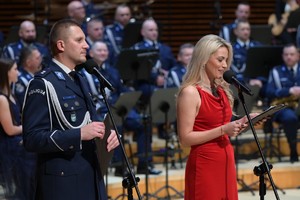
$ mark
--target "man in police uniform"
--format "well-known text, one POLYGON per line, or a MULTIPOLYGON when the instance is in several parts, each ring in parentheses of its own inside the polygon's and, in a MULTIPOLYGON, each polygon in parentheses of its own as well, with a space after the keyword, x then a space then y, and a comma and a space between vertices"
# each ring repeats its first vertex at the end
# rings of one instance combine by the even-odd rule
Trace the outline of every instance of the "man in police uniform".
MULTIPOLYGON (((275 99, 279 100, 285 97, 286 99, 285 104, 294 100, 299 102, 300 92, 300 71, 299 54, 295 45, 293 44, 289 44, 284 47, 282 56, 284 64, 280 66, 275 66, 270 72, 267 87, 266 93, 268 98, 272 101, 275 99)), ((295 108, 290 104, 288 107, 276 113, 275 114, 273 120, 282 124, 284 132, 287 138, 289 144, 290 150, 290 162, 296 162, 300 159, 298 158, 297 145, 297 132, 299 120, 299 115, 295 112, 295 108)))
POLYGON ((23 103, 24 98, 27 86, 28 86, 30 80, 33 78, 34 74, 41 70, 42 58, 41 54, 37 48, 33 46, 29 46, 22 49, 20 59, 19 73, 18 80, 14 85, 13 87, 13 91, 16 98, 20 105, 24 104, 23 103))
POLYGON ((133 45, 130 49, 141 50, 146 49, 153 50, 158 50, 158 59, 153 61, 153 63, 150 80, 143 81, 138 81, 137 86, 136 84, 136 89, 142 91, 142 101, 147 102, 151 95, 153 90, 157 88, 163 88, 165 84, 165 80, 167 76, 169 70, 176 64, 176 60, 173 55, 170 47, 158 41, 159 32, 158 30, 158 26, 154 19, 148 19, 143 22, 141 30, 141 35, 143 36, 143 40, 133 45))
POLYGON ((21 51, 24 47, 29 46, 35 46, 39 50, 43 57, 43 61, 46 65, 50 59, 50 55, 48 49, 44 44, 37 42, 36 41, 36 28, 33 22, 26 20, 27 21, 23 21, 20 25, 19 32, 19 41, 6 45, 3 49, 3 53, 2 57, 9 58, 15 60, 17 64, 19 61, 21 51))
POLYGON ((192 57, 193 52, 194 48, 194 45, 190 43, 185 43, 180 46, 179 51, 177 57, 177 64, 173 67, 169 71, 166 83, 166 88, 178 87, 179 88, 182 82, 182 79, 186 72, 187 67, 192 57))
MULTIPOLYGON (((148 157, 148 164, 150 164, 148 168, 146 164, 147 158, 145 155, 146 153, 146 147, 148 151, 149 155, 152 153, 151 140, 149 134, 146 134, 144 130, 143 120, 140 113, 139 114, 135 108, 128 111, 123 125, 120 129, 124 128, 135 133, 134 137, 137 143, 137 150, 138 158, 137 173, 144 174, 148 172, 150 174, 156 175, 161 173, 161 171, 155 169, 152 160, 152 156, 148 157), (145 143, 147 135, 149 138, 147 140, 147 148, 145 143)), ((124 85, 120 76, 119 71, 115 68, 110 66, 107 61, 109 52, 107 46, 104 42, 98 41, 92 45, 89 53, 91 58, 97 63, 97 67, 100 72, 114 87, 114 92, 106 91, 107 98, 109 104, 113 106, 117 101, 121 93, 129 92, 133 90, 125 86, 124 85)), ((100 83, 96 76, 89 75, 84 69, 82 72, 87 79, 91 90, 94 96, 101 96, 99 99, 103 98, 100 93, 100 83)), ((114 152, 114 162, 122 162, 122 153, 121 148, 117 148, 114 152)), ((115 176, 122 176, 126 174, 126 169, 123 168, 123 166, 117 166, 115 172, 115 176)), ((100 106, 97 113, 106 114, 108 111, 106 106, 100 106)))
POLYGON ((226 24, 221 28, 220 33, 220 37, 224 38, 226 41, 232 43, 236 38, 235 33, 234 35, 234 30, 236 27, 238 21, 241 20, 246 20, 246 22, 249 18, 251 13, 251 8, 249 3, 245 2, 240 2, 237 6, 235 13, 236 18, 232 23, 226 24))
POLYGON ((115 15, 115 19, 114 23, 105 27, 104 37, 104 41, 109 45, 107 46, 111 46, 113 50, 113 54, 112 55, 114 56, 112 64, 116 63, 117 56, 119 55, 122 48, 123 39, 124 35, 124 30, 125 26, 129 23, 131 16, 131 12, 130 8, 126 5, 125 4, 121 4, 116 8, 115 15))
MULTIPOLYGON (((88 46, 85 40, 85 36, 78 23, 68 19, 64 19, 54 24, 50 33, 50 44, 53 58, 48 68, 38 73, 30 83, 26 95, 24 102, 23 115, 23 124, 24 144, 26 149, 30 151, 37 152, 38 156, 37 167, 37 182, 36 199, 41 200, 60 200, 73 199, 71 200, 95 199, 100 200, 107 199, 103 180, 95 152, 95 147, 94 138, 98 138, 103 139, 105 131, 105 126, 103 122, 97 121, 95 108, 89 93, 87 84, 83 78, 74 71, 75 66, 86 61, 86 53, 88 46)), ((115 132, 113 130, 107 140, 107 150, 110 151, 119 145, 115 132)))

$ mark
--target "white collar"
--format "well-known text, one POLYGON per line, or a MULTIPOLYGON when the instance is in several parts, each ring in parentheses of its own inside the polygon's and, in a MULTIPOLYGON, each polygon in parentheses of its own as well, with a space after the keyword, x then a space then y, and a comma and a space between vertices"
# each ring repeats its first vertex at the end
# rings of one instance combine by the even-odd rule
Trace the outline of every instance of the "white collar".
POLYGON ((66 74, 68 74, 73 70, 70 69, 66 66, 54 58, 52 58, 52 61, 58 65, 66 74))

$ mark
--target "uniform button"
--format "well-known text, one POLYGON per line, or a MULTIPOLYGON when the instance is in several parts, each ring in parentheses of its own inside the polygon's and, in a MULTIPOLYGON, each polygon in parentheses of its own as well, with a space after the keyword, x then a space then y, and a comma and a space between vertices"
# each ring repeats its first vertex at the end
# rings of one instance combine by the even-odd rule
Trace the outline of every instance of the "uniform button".
POLYGON ((64 172, 62 170, 61 175, 62 176, 64 176, 64 172))
POLYGON ((70 146, 69 147, 70 150, 74 149, 74 146, 72 145, 70 146))

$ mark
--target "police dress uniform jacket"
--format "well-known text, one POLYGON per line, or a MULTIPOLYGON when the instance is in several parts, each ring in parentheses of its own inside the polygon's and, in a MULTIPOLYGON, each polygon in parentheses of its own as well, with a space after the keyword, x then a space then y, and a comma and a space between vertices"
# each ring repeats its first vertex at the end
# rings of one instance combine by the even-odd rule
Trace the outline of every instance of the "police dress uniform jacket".
POLYGON ((226 40, 228 42, 233 43, 236 39, 236 37, 233 30, 235 29, 237 24, 237 20, 233 21, 232 23, 226 24, 222 27, 220 31, 219 36, 226 40))
MULTIPOLYGON (((110 105, 114 105, 118 99, 121 93, 127 92, 131 90, 125 86, 124 85, 118 70, 107 63, 105 63, 100 67, 98 67, 99 72, 111 83, 114 88, 114 91, 106 90, 105 90, 109 106, 110 105)), ((105 115, 108 111, 107 107, 106 106, 103 101, 104 101, 101 93, 100 92, 100 82, 98 78, 94 75, 89 74, 84 68, 80 72, 87 80, 89 87, 90 90, 93 96, 98 96, 98 102, 100 99, 100 105, 101 103, 99 110, 97 110, 101 115, 105 115)))
POLYGON ((298 63, 297 72, 291 72, 287 66, 285 65, 277 66, 273 68, 270 72, 267 87, 266 93, 267 95, 270 99, 290 96, 290 95, 289 91, 291 87, 296 86, 300 86, 300 63, 298 63))
MULTIPOLYGON (((9 58, 16 61, 18 64, 20 57, 21 51, 27 44, 23 41, 21 39, 17 42, 8 44, 3 48, 2 57, 9 58)), ((50 60, 50 54, 48 48, 43 44, 38 42, 34 42, 29 45, 35 46, 39 51, 43 57, 43 60, 44 64, 48 64, 50 60)))
POLYGON ((176 65, 176 59, 175 59, 171 49, 170 47, 164 44, 159 42, 155 42, 155 44, 150 44, 150 41, 149 41, 144 40, 140 42, 135 44, 131 49, 139 50, 144 49, 158 49, 159 53, 158 58, 160 62, 160 67, 165 70, 169 71, 172 67, 176 65))
POLYGON ((244 73, 246 69, 247 52, 249 48, 262 45, 260 42, 252 40, 248 41, 246 44, 241 42, 240 40, 236 40, 234 44, 233 45, 233 59, 232 63, 231 68, 236 74, 237 79, 240 81, 247 82, 249 77, 245 77, 244 73))
POLYGON ((92 122, 97 120, 94 105, 89 95, 87 85, 83 77, 77 74, 79 85, 68 76, 57 64, 52 61, 50 67, 38 73, 30 83, 27 91, 23 109, 23 133, 25 148, 30 151, 38 152, 37 173, 37 186, 36 199, 41 200, 65 200, 69 199, 76 200, 96 199, 99 200, 107 199, 104 184, 95 154, 95 147, 94 140, 88 141, 81 141, 80 131, 79 127, 83 121, 87 111, 89 111, 92 122), (59 119, 57 109, 54 109, 50 96, 55 94, 47 92, 44 80, 50 81, 54 87, 60 107, 66 120, 73 128, 69 128, 59 119))
POLYGON ((30 81, 33 77, 33 74, 32 74, 25 70, 21 67, 19 70, 19 73, 18 80, 13 86, 13 92, 15 96, 15 97, 20 104, 21 106, 23 103, 24 98, 26 90, 26 89, 28 86, 30 81))
POLYGON ((170 71, 169 71, 166 83, 166 88, 179 87, 181 87, 180 86, 182 82, 183 76, 185 75, 186 71, 186 67, 184 66, 180 63, 177 64, 177 65, 170 69, 170 71))
POLYGON ((104 41, 110 46, 111 46, 114 52, 115 59, 119 54, 122 47, 123 40, 124 34, 124 27, 120 24, 116 22, 112 24, 105 27, 104 36, 104 41))

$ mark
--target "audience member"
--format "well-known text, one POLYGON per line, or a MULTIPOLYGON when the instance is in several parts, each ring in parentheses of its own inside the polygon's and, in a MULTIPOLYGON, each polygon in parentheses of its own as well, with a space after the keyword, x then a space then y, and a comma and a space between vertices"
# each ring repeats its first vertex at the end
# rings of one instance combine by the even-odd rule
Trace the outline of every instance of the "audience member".
MULTIPOLYGON (((107 46, 104 42, 96 41, 92 46, 90 52, 90 56, 98 65, 98 69, 103 76, 112 84, 115 89, 113 92, 106 92, 107 97, 109 105, 113 106, 118 99, 121 93, 132 91, 132 89, 125 87, 118 71, 116 68, 112 67, 106 62, 109 54, 107 46)), ((149 174, 158 174, 162 172, 155 169, 152 160, 152 156, 149 156, 148 161, 148 170, 147 167, 146 158, 145 154, 146 150, 145 140, 146 142, 147 133, 145 133, 145 130, 151 128, 149 127, 145 129, 141 115, 137 111, 136 109, 131 109, 133 110, 129 111, 122 127, 119 128, 121 134, 123 129, 134 132, 134 137, 137 142, 137 153, 139 158, 137 168, 137 173, 141 173, 144 174, 148 171, 149 174)), ((96 103, 100 101, 103 98, 100 92, 100 83, 97 77, 91 75, 84 70, 83 69, 83 73, 87 79, 91 90, 93 95, 97 97, 96 103)), ((121 148, 116 148, 114 154, 114 162, 121 163, 122 159, 122 155, 121 148)), ((119 176, 123 176, 126 172, 123 166, 117 166, 115 171, 115 175, 119 176)), ((108 112, 107 108, 104 103, 100 103, 100 107, 97 112, 104 116, 108 112)), ((148 142, 147 147, 150 155, 152 151, 151 144, 151 139, 148 134, 148 142)))
POLYGON ((244 21, 249 19, 251 12, 251 8, 249 3, 247 2, 240 2, 237 6, 235 13, 236 18, 233 22, 229 24, 225 24, 222 28, 219 35, 227 41, 232 43, 235 39, 236 38, 233 31, 235 28, 237 24, 236 23, 240 20, 244 20, 244 21))
POLYGON ((14 43, 11 43, 5 46, 3 50, 3 57, 12 59, 16 61, 16 63, 19 63, 20 54, 23 47, 30 46, 35 46, 39 50, 43 57, 43 63, 46 67, 47 64, 50 60, 50 54, 48 48, 43 44, 36 42, 36 28, 34 23, 26 20, 27 21, 23 21, 20 25, 19 32, 19 41, 14 43))
POLYGON ((177 64, 173 67, 169 71, 166 83, 166 87, 169 88, 173 87, 177 87, 179 88, 182 82, 183 76, 185 75, 186 71, 186 69, 191 59, 194 48, 194 45, 190 43, 186 43, 182 45, 181 44, 177 57, 177 64))
POLYGON ((13 91, 14 94, 17 100, 22 107, 23 103, 23 102, 26 90, 30 80, 35 76, 33 75, 42 69, 42 57, 39 51, 36 47, 32 46, 27 46, 29 47, 24 47, 21 52, 20 59, 19 73, 18 77, 18 81, 14 84, 13 91))
POLYGON ((35 178, 35 155, 30 153, 26 152, 23 146, 22 135, 22 129, 20 113, 20 107, 11 92, 11 85, 17 81, 18 77, 18 70, 15 61, 5 58, 1 58, 0 61, 0 133, 0 153, 1 173, 4 178, 4 182, 3 186, 6 199, 16 199, 21 200, 34 199, 35 178))
POLYGON ((284 132, 287 138, 289 144, 290 152, 290 160, 292 163, 298 161, 297 142, 297 128, 299 121, 299 117, 295 111, 295 108, 292 103, 298 101, 300 94, 300 73, 299 54, 295 45, 293 44, 289 44, 284 46, 282 56, 284 62, 283 65, 274 67, 270 72, 267 87, 266 93, 267 97, 271 100, 272 104, 277 104, 281 102, 289 105, 288 107, 278 112, 273 116, 273 120, 282 124, 284 132))
MULTIPOLYGON (((37 187, 35 198, 40 200, 69 199, 79 200, 84 199, 95 199, 102 200, 107 199, 103 177, 95 151, 95 138, 103 139, 105 132, 105 124, 98 119, 94 105, 90 96, 88 86, 84 78, 74 70, 76 66, 86 61, 86 53, 88 46, 85 40, 85 36, 79 24, 72 20, 68 19, 64 19, 57 22, 53 25, 50 34, 50 46, 53 57, 52 61, 47 68, 35 75, 28 87, 25 97, 22 116, 23 122, 23 134, 25 148, 29 151, 36 152, 38 156, 37 167, 37 187)), ((112 150, 119 144, 115 131, 111 131, 110 135, 105 143, 108 152, 112 150)))

